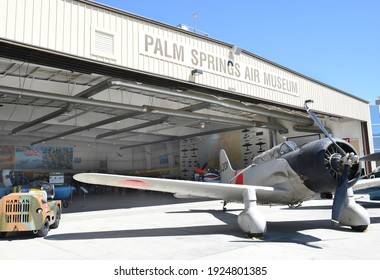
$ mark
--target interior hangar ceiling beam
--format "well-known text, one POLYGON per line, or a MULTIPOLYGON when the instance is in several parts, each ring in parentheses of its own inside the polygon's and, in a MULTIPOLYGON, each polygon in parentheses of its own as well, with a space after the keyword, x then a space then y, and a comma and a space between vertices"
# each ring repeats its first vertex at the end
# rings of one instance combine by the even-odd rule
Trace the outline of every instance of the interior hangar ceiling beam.
MULTIPOLYGON (((123 120, 128 118, 132 118, 144 114, 141 112, 131 112, 129 113, 128 113, 117 116, 107 119, 94 123, 84 126, 80 127, 60 133, 54 136, 48 137, 31 143, 31 145, 35 145, 41 143, 49 141, 56 139, 87 130, 104 125, 123 120)), ((186 110, 190 111, 193 110, 198 110, 209 107, 211 105, 208 103, 201 103, 197 104, 186 107, 186 110)), ((150 122, 150 124, 145 126, 139 128, 155 125, 150 122)), ((130 127, 128 131, 132 130, 130 127)), ((95 138, 98 139, 99 135, 95 138)), ((164 118, 167 119, 167 117, 164 118)))
POLYGON ((144 128, 151 126, 160 124, 166 121, 167 121, 168 117, 162 117, 160 119, 139 124, 133 126, 127 127, 123 129, 112 131, 106 133, 100 134, 96 136, 96 140, 107 137, 123 133, 128 132, 139 129, 144 128))
MULTIPOLYGON (((67 104, 65 107, 42 117, 29 122, 19 126, 13 129, 11 133, 13 135, 20 131, 34 126, 46 121, 50 120, 70 111, 74 108, 74 104, 67 104)), ((112 79, 108 79, 95 85, 87 89, 82 91, 74 96, 75 97, 88 98, 94 95, 112 87, 116 85, 118 85, 117 80, 112 79)), ((23 93, 23 90, 21 90, 21 93, 23 93)))
POLYGON ((107 119, 94 123, 84 126, 80 127, 57 134, 56 135, 33 142, 31 145, 35 145, 41 143, 49 141, 63 137, 80 132, 104 125, 108 124, 128 118, 132 118, 134 117, 143 114, 140 112, 131 112, 129 113, 128 113, 117 116, 107 119))
POLYGON ((100 107, 119 110, 124 110, 145 113, 146 109, 141 106, 131 105, 108 101, 104 101, 92 99, 88 99, 80 97, 70 96, 61 95, 61 94, 50 93, 25 89, 14 88, 5 86, 0 86, 0 94, 7 94, 14 95, 22 97, 23 96, 38 98, 42 99, 55 100, 65 102, 72 104, 77 104, 89 106, 100 107))
POLYGON ((166 108, 162 108, 153 106, 143 106, 148 112, 166 115, 167 116, 171 116, 182 117, 191 119, 202 120, 212 122, 225 123, 235 125, 242 125, 246 127, 260 127, 264 128, 277 130, 281 133, 286 133, 289 131, 284 126, 277 124, 270 123, 258 121, 251 121, 243 120, 232 118, 217 116, 213 116, 199 113, 189 112, 179 110, 175 110, 166 108))
MULTIPOLYGON (((127 132, 131 132, 131 131, 156 125, 166 122, 168 120, 168 116, 167 115, 157 120, 147 122, 124 128, 124 129, 115 130, 110 132, 104 133, 96 136, 96 139, 99 139, 119 134, 127 132)), ((198 104, 190 105, 186 107, 176 110, 179 111, 186 111, 190 112, 199 110, 207 108, 211 106, 211 105, 212 104, 203 102, 198 104)))
POLYGON ((133 89, 156 93, 165 95, 169 95, 179 97, 196 100, 202 102, 206 102, 227 108, 234 109, 239 111, 271 117, 289 121, 293 122, 297 124, 309 125, 313 125, 313 121, 309 117, 295 116, 287 113, 275 111, 253 105, 246 105, 237 101, 218 98, 219 97, 204 94, 192 91, 191 92, 179 90, 171 90, 152 86, 148 86, 127 81, 122 81, 118 82, 115 82, 126 87, 133 89))
POLYGON ((106 101, 101 101, 73 96, 66 96, 58 94, 35 91, 34 90, 13 88, 4 86, 0 86, 0 93, 20 96, 24 96, 45 99, 62 101, 71 104, 78 104, 97 107, 98 106, 106 108, 124 110, 142 113, 147 113, 147 112, 174 116, 207 121, 225 123, 236 125, 243 125, 247 127, 261 127, 271 129, 275 129, 283 133, 287 132, 286 128, 280 125, 256 121, 248 121, 223 117, 206 115, 198 113, 188 112, 157 107, 149 106, 139 106, 106 101))
POLYGON ((14 135, 18 132, 31 127, 35 126, 39 124, 57 117, 72 110, 74 105, 72 104, 69 105, 69 104, 64 107, 58 110, 39 118, 32 121, 28 122, 13 129, 10 134, 13 135, 14 135))

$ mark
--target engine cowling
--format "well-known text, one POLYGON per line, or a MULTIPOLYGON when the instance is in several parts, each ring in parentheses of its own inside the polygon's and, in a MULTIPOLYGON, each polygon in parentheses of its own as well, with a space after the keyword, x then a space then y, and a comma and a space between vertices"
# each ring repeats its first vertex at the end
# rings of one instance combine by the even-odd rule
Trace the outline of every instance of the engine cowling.
MULTIPOLYGON (((317 193, 326 192, 326 193, 335 191, 337 184, 343 170, 343 165, 341 161, 342 157, 335 145, 327 138, 325 139, 311 142, 301 147, 298 153, 287 154, 283 156, 289 163, 293 169, 300 177, 303 182, 308 188, 317 193)), ((360 176, 361 164, 359 163, 352 165, 349 169, 349 186, 354 185, 360 176)), ((340 139, 335 140, 343 150, 348 153, 352 152, 357 155, 356 149, 352 145, 345 141, 340 139)))

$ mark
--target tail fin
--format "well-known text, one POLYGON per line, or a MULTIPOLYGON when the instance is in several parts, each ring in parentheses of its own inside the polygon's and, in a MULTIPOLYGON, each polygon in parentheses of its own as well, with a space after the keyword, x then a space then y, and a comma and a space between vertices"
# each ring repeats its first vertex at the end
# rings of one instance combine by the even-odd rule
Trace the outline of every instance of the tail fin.
POLYGON ((224 183, 230 183, 230 181, 235 175, 236 171, 232 168, 229 160, 226 153, 222 148, 220 151, 219 157, 220 167, 219 165, 220 170, 219 170, 221 178, 221 182, 224 183))

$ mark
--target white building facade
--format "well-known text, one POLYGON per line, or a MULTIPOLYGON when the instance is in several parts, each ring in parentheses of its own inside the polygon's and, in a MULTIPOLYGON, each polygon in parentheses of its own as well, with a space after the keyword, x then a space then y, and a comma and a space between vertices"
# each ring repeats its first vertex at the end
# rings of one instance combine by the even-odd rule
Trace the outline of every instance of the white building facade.
MULTIPOLYGON (((13 88, 20 88, 20 79, 15 76, 16 68, 11 68, 13 61, 33 64, 65 71, 71 70, 78 74, 103 76, 109 72, 109 77, 121 76, 153 87, 157 95, 156 85, 166 91, 169 85, 178 90, 178 100, 186 98, 180 91, 185 90, 191 105, 199 93, 207 97, 214 94, 221 100, 227 99, 242 104, 257 106, 266 112, 248 117, 263 123, 259 129, 265 129, 268 124, 273 124, 272 131, 268 138, 273 144, 289 138, 320 134, 315 128, 306 129, 311 126, 304 111, 304 100, 314 100, 312 107, 334 136, 349 139, 362 155, 373 150, 368 102, 352 95, 257 56, 239 47, 122 11, 88 1, 74 0, 0 0, 0 55, 5 61, 0 73, 4 78, 0 81, 1 85, 13 88), (297 124, 298 117, 304 120, 297 124), (286 128, 287 132, 281 131, 281 127, 286 128), (270 111, 274 112, 272 117, 270 111)), ((35 77, 31 74, 22 76, 24 84, 29 90, 42 91, 69 96, 88 88, 88 84, 77 88, 74 82, 41 79, 37 82, 30 82, 35 77), (68 84, 72 86, 71 92, 64 89, 68 84)), ((149 104, 149 98, 154 99, 154 105, 175 110, 179 109, 177 100, 164 101, 155 95, 136 102, 136 106, 149 104)), ((12 121, 21 123, 49 113, 54 109, 36 109, 36 116, 29 112, 27 116, 22 117, 22 113, 12 121)), ((141 168, 159 168, 160 164, 151 161, 148 156, 133 156, 142 159, 141 168)), ((112 98, 98 96, 99 100, 116 101, 120 103, 131 104, 131 100, 115 97, 120 91, 116 91, 112 98)), ((178 144, 161 144, 161 154, 170 153, 179 148, 178 144)), ((77 117, 76 126, 83 126, 90 121, 77 117)), ((117 159, 110 156, 105 158, 103 154, 101 161, 107 160, 109 165, 117 159)), ((247 116, 235 112, 233 116, 244 121, 247 116)), ((138 152, 147 155, 152 153, 149 147, 138 152)), ((100 145, 108 145, 104 150, 112 150, 111 141, 100 145)), ((3 122, 10 120, 7 114, 0 115, 3 122)), ((82 159, 81 163, 86 162, 86 155, 78 150, 82 159)), ((221 118, 229 112, 214 113, 221 118)), ((12 140, 3 135, 3 141, 10 142, 18 140, 12 140)), ((67 139, 66 143, 75 143, 75 139, 67 139)), ((169 160, 167 167, 175 164, 169 160)), ((173 132, 169 132, 172 137, 178 136, 173 132)), ((50 124, 59 124, 51 119, 50 124)), ((104 127, 110 131, 115 127, 104 127)), ((58 145, 63 139, 56 139, 58 145)), ((6 104, 11 111, 11 104, 6 104)), ((54 132, 46 130, 49 135, 54 132)), ((182 137, 186 134, 178 132, 182 137)), ((191 135, 198 134, 192 131, 191 135)))

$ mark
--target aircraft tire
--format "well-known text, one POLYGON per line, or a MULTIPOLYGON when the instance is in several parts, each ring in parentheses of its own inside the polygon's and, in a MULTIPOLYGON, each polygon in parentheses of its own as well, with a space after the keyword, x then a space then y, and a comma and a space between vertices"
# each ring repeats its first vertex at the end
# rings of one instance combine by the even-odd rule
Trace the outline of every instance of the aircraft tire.
POLYGON ((359 232, 363 232, 367 230, 368 226, 369 225, 363 225, 361 226, 351 226, 351 228, 355 231, 359 232))
POLYGON ((43 237, 47 236, 47 235, 49 231, 49 220, 50 219, 46 218, 40 229, 37 231, 36 236, 39 237, 43 237))
POLYGON ((51 229, 55 229, 59 227, 61 216, 60 206, 59 208, 58 206, 55 212, 55 221, 50 227, 51 229))

